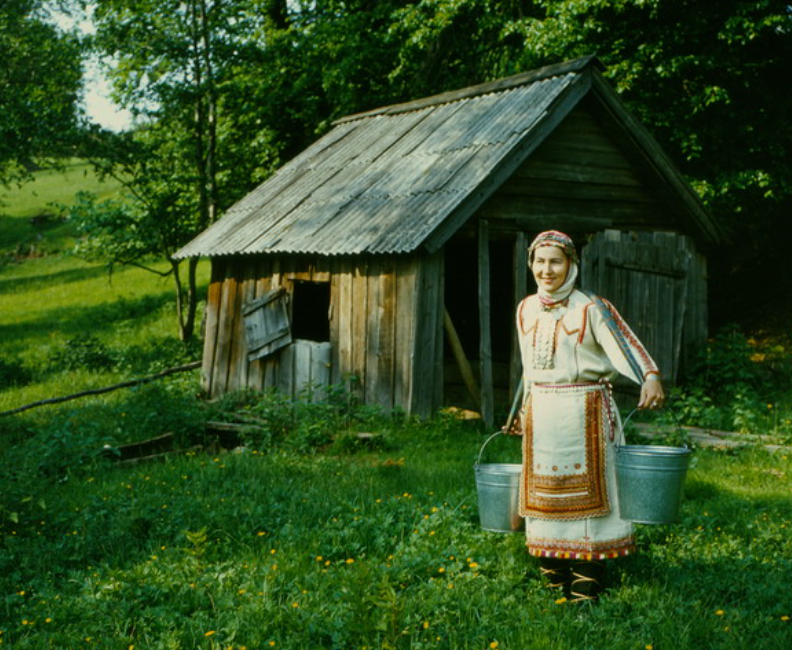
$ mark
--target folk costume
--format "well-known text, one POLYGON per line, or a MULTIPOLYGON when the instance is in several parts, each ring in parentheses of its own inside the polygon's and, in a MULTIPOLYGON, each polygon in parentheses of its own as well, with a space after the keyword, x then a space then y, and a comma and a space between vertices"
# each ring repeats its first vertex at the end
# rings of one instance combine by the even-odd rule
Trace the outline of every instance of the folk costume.
POLYGON ((611 396, 610 382, 619 373, 641 384, 650 375, 658 375, 654 361, 612 305, 602 299, 573 288, 578 272, 578 259, 572 240, 553 230, 538 236, 529 249, 530 262, 541 245, 562 248, 570 262, 565 283, 551 293, 542 289, 521 301, 516 316, 523 367, 524 398, 522 411, 523 445, 523 468, 520 487, 520 514, 525 517, 528 553, 538 557, 543 571, 553 585, 573 583, 573 594, 587 598, 599 580, 600 560, 627 555, 634 549, 632 523, 620 519, 615 480, 615 445, 622 443, 618 412, 611 396))

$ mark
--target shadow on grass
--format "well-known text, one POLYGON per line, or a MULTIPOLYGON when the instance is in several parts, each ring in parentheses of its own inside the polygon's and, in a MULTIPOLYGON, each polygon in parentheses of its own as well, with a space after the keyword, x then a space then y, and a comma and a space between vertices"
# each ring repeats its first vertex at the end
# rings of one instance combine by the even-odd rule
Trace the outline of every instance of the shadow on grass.
POLYGON ((103 266, 92 266, 78 269, 66 269, 52 273, 27 277, 0 278, 0 294, 20 293, 46 288, 54 284, 60 285, 92 279, 107 274, 107 269, 103 266))
POLYGON ((80 334, 95 333, 111 329, 123 320, 141 319, 160 310, 173 301, 173 295, 169 290, 156 294, 152 294, 133 299, 121 298, 111 302, 89 307, 77 305, 50 309, 42 313, 36 319, 24 320, 16 323, 0 325, 0 340, 21 341, 28 339, 45 339, 55 331, 67 336, 75 336, 80 334))

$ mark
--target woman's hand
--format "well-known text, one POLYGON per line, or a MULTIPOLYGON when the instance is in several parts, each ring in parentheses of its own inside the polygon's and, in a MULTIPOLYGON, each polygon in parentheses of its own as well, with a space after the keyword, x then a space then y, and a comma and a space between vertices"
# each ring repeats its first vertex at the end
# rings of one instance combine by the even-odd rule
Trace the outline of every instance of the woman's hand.
POLYGON ((507 435, 522 435, 522 408, 514 417, 511 422, 511 426, 505 425, 501 428, 502 434, 507 435))
POLYGON ((638 409, 647 409, 656 410, 662 408, 665 401, 665 394, 661 382, 654 375, 650 375, 642 384, 638 406, 638 409))

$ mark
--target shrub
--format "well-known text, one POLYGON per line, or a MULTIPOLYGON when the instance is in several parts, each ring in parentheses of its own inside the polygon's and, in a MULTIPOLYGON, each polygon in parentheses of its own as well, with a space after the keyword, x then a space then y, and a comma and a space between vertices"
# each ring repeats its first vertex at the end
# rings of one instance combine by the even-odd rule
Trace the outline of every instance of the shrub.
POLYGON ((93 335, 80 335, 66 341, 62 349, 56 351, 50 358, 51 363, 65 370, 105 370, 115 366, 115 359, 106 345, 93 335))

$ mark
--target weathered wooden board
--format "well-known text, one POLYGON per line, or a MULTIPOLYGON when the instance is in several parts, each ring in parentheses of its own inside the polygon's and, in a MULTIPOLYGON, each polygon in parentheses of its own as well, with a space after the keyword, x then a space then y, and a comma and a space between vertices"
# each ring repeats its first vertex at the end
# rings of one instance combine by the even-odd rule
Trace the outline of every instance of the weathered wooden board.
MULTIPOLYGON (((680 365, 685 328, 689 320, 687 315, 691 298, 699 300, 700 271, 692 263, 695 259, 692 244, 684 236, 669 232, 641 233, 629 233, 612 230, 596 235, 584 249, 582 267, 582 285, 611 301, 652 355, 665 378, 672 382, 676 379, 680 365)), ((703 306, 697 304, 696 309, 699 313, 703 306)))

